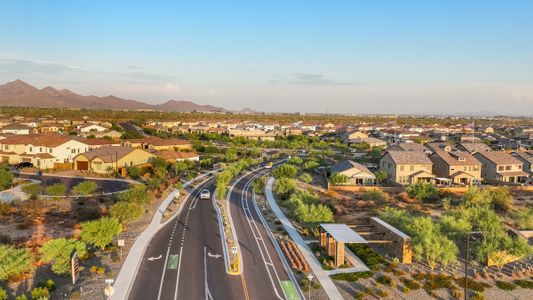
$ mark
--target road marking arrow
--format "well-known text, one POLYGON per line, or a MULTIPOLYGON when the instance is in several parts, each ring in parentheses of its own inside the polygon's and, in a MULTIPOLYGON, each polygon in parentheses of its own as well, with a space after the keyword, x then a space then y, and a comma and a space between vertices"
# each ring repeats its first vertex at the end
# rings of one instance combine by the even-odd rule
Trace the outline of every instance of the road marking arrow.
POLYGON ((215 258, 219 258, 223 255, 217 254, 212 254, 209 252, 208 251, 208 256, 211 257, 215 258))
POLYGON ((157 260, 162 258, 162 255, 160 255, 156 257, 151 257, 146 260, 152 261, 157 260))

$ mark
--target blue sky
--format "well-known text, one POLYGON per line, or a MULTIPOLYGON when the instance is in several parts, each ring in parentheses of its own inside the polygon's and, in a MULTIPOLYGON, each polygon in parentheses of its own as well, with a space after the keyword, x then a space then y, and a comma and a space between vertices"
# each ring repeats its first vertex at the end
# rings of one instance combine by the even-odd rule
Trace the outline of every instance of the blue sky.
POLYGON ((114 95, 156 103, 172 99, 182 99, 234 109, 250 108, 262 111, 334 112, 351 113, 419 113, 423 112, 464 113, 487 111, 512 114, 533 113, 533 1, 432 1, 369 0, 365 1, 299 1, 293 0, 275 1, 19 1, 0 1, 0 82, 7 82, 19 78, 39 87, 50 86, 70 89, 81 94, 114 95))

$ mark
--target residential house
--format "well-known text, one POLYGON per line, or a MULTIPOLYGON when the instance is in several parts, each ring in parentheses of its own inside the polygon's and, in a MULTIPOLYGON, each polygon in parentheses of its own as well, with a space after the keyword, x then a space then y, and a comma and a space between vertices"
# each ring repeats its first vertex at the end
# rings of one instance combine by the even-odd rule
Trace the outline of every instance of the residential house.
POLYGON ((388 180, 393 183, 403 185, 412 184, 420 181, 433 182, 435 177, 432 173, 432 161, 423 152, 413 151, 397 151, 391 150, 384 153, 380 159, 380 170, 385 171, 388 175, 388 180))
POLYGON ((361 144, 365 143, 369 145, 370 148, 380 147, 384 147, 388 144, 384 141, 373 137, 369 137, 365 138, 359 138, 353 139, 348 141, 348 144, 361 144))
POLYGON ((513 156, 523 163, 523 168, 522 166, 523 171, 527 172, 532 179, 533 179, 533 151, 515 151, 510 154, 513 156))
POLYGON ((1 133, 4 134, 26 135, 28 135, 33 132, 33 128, 27 125, 26 125, 20 123, 16 122, 5 126, 1 128, 1 133))
POLYGON ((368 138, 368 135, 365 133, 361 131, 351 131, 343 134, 343 139, 347 141, 359 139, 366 138, 368 138))
POLYGON ((520 160, 508 153, 501 151, 487 151, 483 152, 477 152, 473 154, 482 164, 482 176, 485 180, 514 183, 525 182, 528 175, 523 169, 523 164, 520 160))
POLYGON ((95 124, 87 123, 86 124, 80 125, 79 124, 78 129, 83 135, 83 133, 100 132, 108 130, 108 128, 95 124))
POLYGON ((99 138, 103 138, 120 139, 122 135, 123 134, 117 131, 107 129, 103 131, 96 131, 84 132, 80 134, 80 136, 85 137, 99 138))
POLYGON ((201 159, 200 158, 198 154, 193 152, 185 152, 170 150, 162 150, 160 151, 154 152, 155 155, 159 157, 164 159, 169 162, 183 161, 187 160, 197 162, 201 159))
POLYGON ((80 154, 74 157, 74 169, 81 171, 88 171, 105 174, 106 173, 110 173, 114 171, 119 172, 128 167, 135 166, 143 166, 149 164, 151 160, 155 155, 143 149, 130 147, 118 146, 105 146, 80 154))
POLYGON ((466 151, 462 151, 453 149, 448 145, 442 145, 439 147, 433 147, 433 153, 428 157, 433 163, 433 174, 437 175, 437 180, 458 184, 469 185, 481 183, 481 162, 476 159, 473 155, 466 151))
POLYGON ((419 143, 414 143, 410 142, 412 143, 398 143, 391 145, 388 149, 388 150, 395 151, 404 151, 419 152, 429 154, 430 152, 428 148, 424 145, 419 143))
POLYGON ((186 140, 173 138, 171 139, 165 139, 153 136, 148 136, 150 137, 145 137, 136 139, 132 139, 124 140, 122 144, 124 146, 138 148, 146 149, 165 150, 172 150, 176 149, 179 150, 192 150, 192 143, 186 140))
POLYGON ((242 138, 254 140, 270 141, 274 141, 275 139, 275 133, 270 132, 266 132, 262 130, 255 129, 251 130, 237 129, 229 129, 228 132, 230 138, 242 137, 242 138))
POLYGON ((340 174, 345 175, 348 179, 348 185, 372 185, 376 183, 376 176, 369 170, 364 166, 358 163, 349 160, 334 165, 330 167, 331 174, 340 174))
POLYGON ((461 143, 457 145, 457 149, 464 151, 467 151, 473 154, 477 152, 481 152, 492 151, 492 150, 489 146, 484 143, 461 143))

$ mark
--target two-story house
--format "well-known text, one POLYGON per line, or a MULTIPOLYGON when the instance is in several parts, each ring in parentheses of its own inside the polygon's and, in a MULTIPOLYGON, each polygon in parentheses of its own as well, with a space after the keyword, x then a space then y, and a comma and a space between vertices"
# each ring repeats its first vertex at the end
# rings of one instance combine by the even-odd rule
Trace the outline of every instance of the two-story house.
POLYGON ((473 155, 466 151, 457 150, 448 145, 443 145, 440 147, 433 147, 433 153, 428 157, 433 163, 433 173, 439 178, 444 178, 449 179, 452 183, 468 185, 476 184, 481 182, 481 162, 476 159, 473 155))
POLYGON ((432 173, 432 161, 423 152, 415 151, 386 151, 380 159, 380 170, 385 171, 388 175, 388 180, 393 183, 403 185, 412 184, 420 181, 433 182, 435 177, 432 173))
POLYGON ((482 164, 482 177, 489 181, 498 181, 514 183, 525 182, 528 175, 523 169, 523 163, 519 160, 508 153, 501 151, 486 151, 484 152, 477 152, 473 154, 482 164))
POLYGON ((522 166, 523 171, 524 171, 529 174, 529 175, 533 180, 533 150, 529 151, 515 151, 510 154, 519 160, 523 163, 523 168, 522 166))

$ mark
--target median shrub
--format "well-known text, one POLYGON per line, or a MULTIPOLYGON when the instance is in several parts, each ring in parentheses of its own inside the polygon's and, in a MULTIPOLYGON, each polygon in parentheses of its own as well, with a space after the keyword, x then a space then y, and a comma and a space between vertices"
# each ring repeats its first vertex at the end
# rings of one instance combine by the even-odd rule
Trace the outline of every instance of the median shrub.
POLYGON ((418 200, 424 202, 429 202, 434 201, 438 199, 438 191, 434 184, 420 181, 410 185, 407 188, 407 192, 410 197, 418 200))

